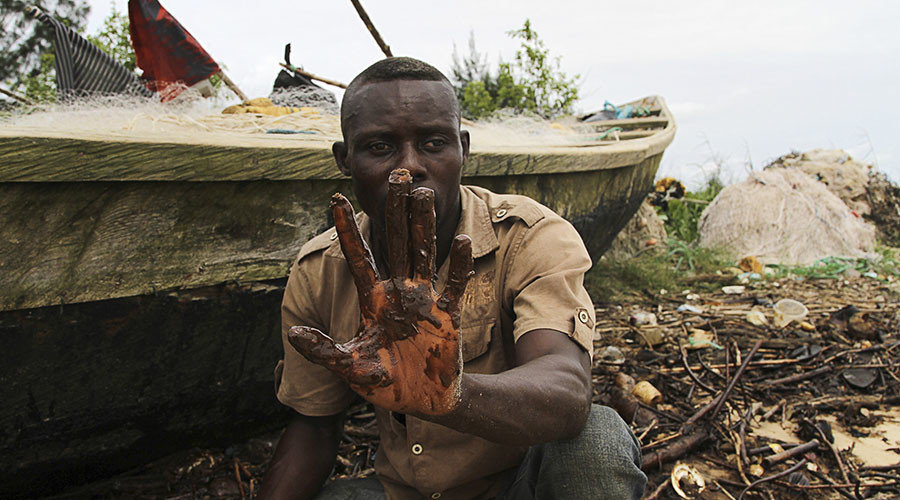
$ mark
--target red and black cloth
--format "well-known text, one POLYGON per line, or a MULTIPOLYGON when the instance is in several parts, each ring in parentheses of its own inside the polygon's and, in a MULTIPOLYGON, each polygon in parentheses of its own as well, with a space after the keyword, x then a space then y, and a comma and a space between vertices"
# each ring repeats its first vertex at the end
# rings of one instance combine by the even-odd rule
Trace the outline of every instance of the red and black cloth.
POLYGON ((143 71, 143 77, 150 89, 159 92, 163 101, 170 100, 179 94, 186 86, 190 86, 206 79, 220 71, 219 66, 201 46, 197 40, 156 0, 129 0, 130 36, 137 60, 137 64, 143 71))

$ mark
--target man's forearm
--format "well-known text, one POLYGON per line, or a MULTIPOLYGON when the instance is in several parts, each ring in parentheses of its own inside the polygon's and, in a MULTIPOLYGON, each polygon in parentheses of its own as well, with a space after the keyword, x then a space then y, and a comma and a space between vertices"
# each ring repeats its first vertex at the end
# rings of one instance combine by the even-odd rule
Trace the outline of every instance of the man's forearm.
POLYGON ((573 437, 581 430, 586 420, 590 405, 590 381, 582 366, 570 357, 549 353, 511 370, 493 375, 463 373, 461 403, 451 414, 438 417, 422 417, 431 421, 465 433, 472 434, 494 442, 525 446, 573 437))
POLYGON ((298 415, 286 428, 280 439, 262 484, 258 499, 308 499, 314 497, 330 474, 335 463, 343 420, 343 415, 324 417, 307 417, 298 415))

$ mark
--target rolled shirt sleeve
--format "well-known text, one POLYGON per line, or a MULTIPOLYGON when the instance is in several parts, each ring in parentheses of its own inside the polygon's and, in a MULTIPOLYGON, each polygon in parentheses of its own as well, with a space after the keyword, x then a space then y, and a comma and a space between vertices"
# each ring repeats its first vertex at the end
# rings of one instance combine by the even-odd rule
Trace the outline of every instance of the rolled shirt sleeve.
POLYGON ((591 300, 583 285, 584 274, 590 269, 592 262, 580 236, 567 220, 551 213, 526 229, 515 244, 506 276, 506 296, 511 298, 515 317, 513 331, 513 336, 516 341, 527 332, 539 329, 550 329, 566 333, 587 352, 592 355, 593 332, 595 321, 595 311, 591 300))

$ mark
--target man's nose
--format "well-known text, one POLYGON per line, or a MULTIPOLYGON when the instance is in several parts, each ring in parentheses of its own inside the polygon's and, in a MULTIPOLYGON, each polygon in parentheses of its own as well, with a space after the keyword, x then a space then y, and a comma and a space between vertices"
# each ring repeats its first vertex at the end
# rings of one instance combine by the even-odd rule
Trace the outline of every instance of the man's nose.
POLYGON ((405 145, 401 151, 401 155, 399 159, 399 163, 395 168, 404 168, 408 170, 413 179, 414 184, 425 178, 427 172, 420 155, 416 148, 412 145, 405 145))

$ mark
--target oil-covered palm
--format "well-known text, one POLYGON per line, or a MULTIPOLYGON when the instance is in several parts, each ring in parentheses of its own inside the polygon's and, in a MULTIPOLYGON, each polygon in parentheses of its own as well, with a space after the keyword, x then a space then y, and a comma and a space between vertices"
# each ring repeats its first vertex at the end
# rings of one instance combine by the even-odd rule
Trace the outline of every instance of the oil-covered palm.
POLYGON ((362 238, 350 203, 340 194, 334 194, 331 205, 341 246, 357 288, 361 313, 361 325, 356 337, 343 344, 335 344, 332 339, 317 329, 301 326, 292 327, 287 337, 292 346, 310 361, 327 367, 347 381, 352 389, 377 406, 400 413, 445 414, 454 409, 460 398, 459 381, 462 365, 459 329, 459 303, 472 272, 471 239, 461 234, 453 240, 449 257, 448 282, 442 294, 437 294, 433 286, 435 247, 434 192, 426 188, 411 189, 411 176, 406 169, 397 169, 390 174, 385 214, 389 278, 380 280, 371 251, 362 238))

